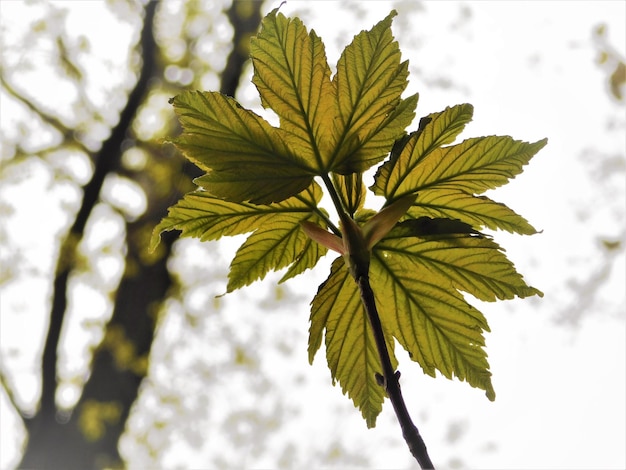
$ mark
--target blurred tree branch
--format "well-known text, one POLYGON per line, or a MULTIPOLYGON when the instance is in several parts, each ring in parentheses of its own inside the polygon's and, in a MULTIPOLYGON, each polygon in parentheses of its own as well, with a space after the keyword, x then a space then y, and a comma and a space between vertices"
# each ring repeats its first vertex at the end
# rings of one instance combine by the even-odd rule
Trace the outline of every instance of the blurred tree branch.
MULTIPOLYGON (((87 221, 97 202, 106 175, 118 166, 121 155, 121 145, 126 136, 133 119, 148 89, 149 80, 153 72, 155 61, 154 57, 156 46, 155 39, 152 31, 157 2, 149 2, 146 7, 143 29, 141 34, 140 45, 142 50, 143 62, 138 80, 130 94, 117 124, 95 157, 95 167, 91 180, 83 187, 83 197, 79 209, 69 233, 62 243, 54 279, 52 304, 48 329, 42 359, 42 388, 39 412, 32 418, 24 420, 31 440, 37 442, 36 436, 43 428, 55 422, 57 411, 55 397, 58 384, 57 375, 58 345, 67 307, 67 293, 69 276, 73 269, 76 248, 83 236, 87 221)), ((20 101, 26 105, 39 116, 62 133, 66 139, 71 138, 72 132, 64 127, 56 118, 41 111, 28 100, 20 97, 20 101)), ((22 463, 30 466, 26 461, 22 463)), ((7 83, 3 80, 5 87, 7 83)))
MULTIPOLYGON (((2 75, 2 84, 10 94, 46 123, 62 134, 64 147, 77 146, 91 158, 95 166, 90 180, 83 188, 82 199, 74 220, 61 246, 54 275, 50 320, 42 357, 42 387, 40 407, 34 417, 23 417, 30 437, 19 468, 96 468, 122 465, 117 444, 147 371, 148 359, 154 337, 157 312, 173 284, 167 265, 175 234, 164 239, 163 249, 155 255, 147 255, 146 248, 149 234, 181 190, 175 186, 176 172, 195 173, 195 167, 183 164, 182 159, 172 158, 171 150, 134 136, 133 125, 150 92, 160 86, 164 65, 157 60, 158 49, 153 28, 159 2, 146 3, 142 32, 139 42, 143 60, 137 81, 129 95, 118 121, 98 152, 91 151, 84 143, 77 142, 76 131, 23 95, 2 75), (149 206, 139 218, 126 221, 126 241, 125 270, 114 297, 113 314, 105 328, 103 340, 94 352, 89 376, 73 412, 60 421, 57 403, 59 348, 68 305, 69 282, 77 267, 77 249, 94 208, 99 203, 105 178, 111 173, 122 174, 138 182, 145 191, 149 206), (150 171, 134 171, 124 167, 121 158, 128 143, 150 154, 150 171), (93 419, 103 419, 104 409, 108 417, 103 432, 94 432, 93 419)), ((256 1, 235 1, 226 13, 233 26, 233 47, 222 74, 222 93, 234 95, 247 57, 246 40, 258 27, 262 2, 256 1)), ((67 50, 66 60, 72 60, 67 50)))
POLYGON ((55 116, 47 112, 42 109, 23 93, 19 91, 8 81, 2 68, 0 68, 0 83, 9 95, 28 108, 33 113, 39 117, 43 122, 49 125, 57 131, 62 137, 62 142, 66 144, 70 143, 75 146, 88 155, 92 155, 92 152, 81 142, 75 139, 74 130, 68 127, 64 124, 55 116))
POLYGON ((22 409, 16 399, 14 392, 9 380, 4 371, 4 368, 2 362, 0 362, 0 383, 6 394, 11 404, 18 412, 22 409))

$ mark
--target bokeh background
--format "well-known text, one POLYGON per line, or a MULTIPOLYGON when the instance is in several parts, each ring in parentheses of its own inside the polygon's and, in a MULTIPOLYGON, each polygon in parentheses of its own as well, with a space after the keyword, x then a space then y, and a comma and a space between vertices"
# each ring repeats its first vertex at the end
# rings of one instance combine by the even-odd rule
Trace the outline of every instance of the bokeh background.
MULTIPOLYGON (((228 264, 242 238, 206 243, 169 237, 154 255, 145 250, 152 228, 198 174, 161 138, 179 132, 168 99, 183 89, 221 90, 275 123, 275 117, 263 110, 253 85, 246 47, 262 16, 281 2, 164 0, 155 4, 123 0, 55 2, 1 0, 0 5, 1 242, 0 303, 0 468, 318 468, 415 468, 390 405, 386 405, 375 429, 368 430, 359 413, 332 383, 322 351, 309 367, 306 352, 309 302, 328 272, 330 258, 297 279, 276 285, 281 273, 224 297, 228 264)), ((420 92, 417 118, 462 102, 473 103, 476 115, 461 137, 501 134, 532 142, 547 136, 550 142, 519 177, 492 195, 529 219, 543 233, 528 237, 494 234, 530 284, 544 290, 545 297, 475 305, 485 313, 492 329, 486 341, 498 399, 493 403, 463 382, 429 378, 399 350, 402 385, 407 404, 438 468, 625 469, 625 225, 626 126, 625 3, 620 1, 536 2, 442 1, 287 1, 280 12, 299 17, 324 39, 331 68, 350 39, 397 8, 393 29, 411 71, 408 93, 420 92)))

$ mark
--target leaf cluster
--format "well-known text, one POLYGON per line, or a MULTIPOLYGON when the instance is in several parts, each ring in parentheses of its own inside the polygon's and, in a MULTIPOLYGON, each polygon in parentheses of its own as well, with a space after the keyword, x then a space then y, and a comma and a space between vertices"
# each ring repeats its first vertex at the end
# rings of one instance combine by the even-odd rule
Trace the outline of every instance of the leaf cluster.
POLYGON ((373 427, 386 393, 375 379, 381 367, 373 336, 346 253, 347 224, 365 228, 378 217, 375 242, 366 248, 371 283, 394 368, 397 363, 392 347, 397 340, 426 374, 456 377, 484 390, 491 401, 495 398, 482 332, 490 330, 484 316, 466 301, 463 292, 485 301, 543 294, 526 283, 497 243, 480 231, 486 228, 522 234, 537 233, 528 221, 503 204, 482 195, 485 191, 501 186, 517 175, 547 140, 529 143, 502 136, 477 137, 453 143, 472 117, 473 107, 465 103, 422 118, 417 131, 405 133, 414 118, 418 95, 402 98, 408 80, 408 67, 390 30, 395 11, 368 31, 359 32, 342 53, 332 77, 322 40, 297 18, 290 19, 274 10, 263 20, 261 30, 251 43, 254 80, 264 106, 279 115, 280 127, 274 127, 252 111, 242 108, 233 98, 214 92, 185 91, 171 100, 183 128, 182 134, 170 141, 205 173, 195 180, 199 189, 183 197, 155 229, 152 245, 157 245, 161 231, 175 230, 204 240, 249 233, 230 265, 228 292, 263 278, 269 271, 287 268, 281 282, 312 268, 330 247, 344 255, 334 260, 329 277, 320 287, 311 304, 309 351, 310 362, 324 341, 330 372, 373 427), (361 174, 380 162, 370 191, 386 200, 380 214, 364 207, 366 193, 361 174), (337 225, 320 205, 323 192, 320 182, 328 192, 341 221, 337 225))

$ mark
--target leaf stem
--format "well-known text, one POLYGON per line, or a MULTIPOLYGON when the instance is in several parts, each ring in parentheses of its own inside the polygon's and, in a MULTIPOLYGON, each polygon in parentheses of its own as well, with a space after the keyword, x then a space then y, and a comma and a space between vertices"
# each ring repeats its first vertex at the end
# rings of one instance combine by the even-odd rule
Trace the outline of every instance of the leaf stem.
POLYGON ((346 223, 346 219, 350 217, 331 179, 328 174, 322 174, 321 177, 329 193, 339 217, 340 221, 345 224, 346 223))
POLYGON ((316 213, 321 219, 325 221, 329 229, 337 236, 341 236, 341 233, 339 229, 330 219, 317 205, 313 203, 309 200, 297 194, 296 198, 307 205, 310 208, 312 212, 316 213))
POLYGON ((410 450, 422 469, 435 469, 427 452, 426 446, 417 428, 412 421, 402 395, 399 382, 400 372, 394 370, 392 366, 374 296, 368 277, 362 275, 356 280, 360 290, 361 298, 369 319, 373 332, 380 358, 383 372, 382 377, 382 384, 393 406, 402 430, 403 436, 410 450))
MULTIPOLYGON (((394 371, 385 339, 381 321, 377 309, 374 295, 368 278, 369 263, 362 257, 350 252, 350 269, 359 287, 362 302, 366 311, 374 336, 382 367, 382 384, 393 406, 402 430, 403 436, 410 450, 422 469, 435 469, 427 452, 426 446, 417 428, 412 421, 402 395, 399 382, 400 372, 394 371), (352 263, 358 264, 353 267, 352 263)), ((351 218, 347 211, 328 174, 323 174, 322 179, 330 194, 331 198, 345 229, 349 230, 351 218)))

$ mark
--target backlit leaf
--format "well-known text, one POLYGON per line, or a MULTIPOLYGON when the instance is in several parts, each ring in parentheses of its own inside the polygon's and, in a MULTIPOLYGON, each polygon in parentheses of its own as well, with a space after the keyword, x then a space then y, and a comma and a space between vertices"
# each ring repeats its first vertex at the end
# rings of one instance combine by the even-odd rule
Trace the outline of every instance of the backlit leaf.
POLYGON ((248 201, 255 204, 266 204, 281 201, 298 193, 311 184, 313 178, 291 168, 266 166, 257 164, 244 164, 220 171, 213 171, 195 179, 194 183, 211 193, 226 200, 240 202, 248 201))
POLYGON ((171 100, 183 128, 183 135, 171 140, 183 153, 186 157, 208 173, 195 181, 215 196, 237 202, 269 203, 283 200, 302 191, 311 184, 314 173, 308 162, 289 148, 283 138, 284 132, 271 126, 259 116, 243 108, 233 99, 219 93, 209 92, 183 92, 171 100))
POLYGON ((420 171, 415 168, 423 158, 439 147, 454 141, 457 136, 471 119, 473 114, 473 107, 469 103, 447 108, 441 112, 431 114, 421 119, 419 129, 405 138, 401 145, 394 146, 389 160, 379 167, 375 179, 375 183, 371 189, 377 194, 386 196, 388 201, 392 201, 411 191, 407 191, 404 187, 405 179, 414 171, 420 171))
MULTIPOLYGON (((383 386, 379 385, 376 380, 376 374, 382 371, 379 356, 369 321, 362 304, 358 287, 345 265, 343 258, 337 258, 332 265, 330 276, 320 287, 312 303, 311 312, 311 321, 308 352, 311 363, 325 335, 326 354, 333 381, 338 380, 343 390, 361 411, 368 427, 374 427, 376 418, 381 411, 385 393, 383 386)), ((397 361, 393 353, 393 339, 385 333, 393 367, 397 367, 397 361)))
POLYGON ((498 244, 489 238, 465 235, 457 236, 444 234, 437 237, 395 237, 393 231, 380 244, 379 250, 384 250, 389 260, 400 254, 404 262, 409 263, 417 269, 413 274, 419 277, 421 272, 428 276, 429 280, 441 286, 445 286, 464 291, 483 301, 511 299, 517 296, 522 298, 534 295, 543 295, 540 291, 527 285, 520 274, 516 272, 512 263, 508 260, 498 244))
POLYGON ((348 214, 352 216, 359 210, 363 208, 366 196, 366 188, 363 182, 363 175, 360 173, 353 173, 346 175, 342 175, 334 173, 332 174, 333 182, 336 186, 339 194, 342 199, 342 203, 348 214))
POLYGON ((486 236, 480 232, 473 229, 471 225, 457 219, 443 218, 431 218, 427 216, 422 216, 414 219, 410 218, 398 223, 391 234, 387 238, 412 237, 418 237, 431 239, 434 237, 445 238, 450 235, 465 235, 476 236, 481 238, 486 236))
POLYGON ((313 31, 309 32, 298 18, 288 19, 274 10, 264 18, 259 34, 251 40, 251 55, 254 67, 253 82, 259 91, 263 105, 274 110, 280 118, 281 128, 287 131, 287 139, 296 150, 310 162, 315 162, 315 169, 327 171, 333 139, 333 117, 336 113, 335 88, 330 79, 330 69, 327 63, 323 42, 313 31))
POLYGON ((533 143, 517 141, 507 136, 493 136, 468 139, 457 145, 434 148, 428 142, 430 133, 429 128, 438 122, 434 120, 424 126, 423 132, 416 132, 403 142, 404 146, 389 158, 377 172, 372 190, 378 194, 383 194, 390 200, 394 200, 406 194, 436 189, 454 190, 470 194, 478 194, 504 184, 521 172, 524 165, 547 143, 546 139, 533 143))
POLYGON ((158 243, 158 234, 163 231, 182 230, 182 237, 196 237, 203 241, 214 240, 221 237, 253 232, 239 249, 231 264, 228 288, 229 292, 264 277, 270 270, 277 270, 292 265, 282 280, 288 279, 315 265, 320 257, 326 253, 326 248, 311 242, 301 229, 300 222, 307 220, 319 224, 325 223, 314 210, 323 193, 317 184, 313 184, 305 192, 281 202, 268 205, 255 205, 247 203, 236 203, 223 200, 202 191, 187 194, 178 204, 169 209, 168 214, 155 229, 151 245, 153 249, 158 243))
POLYGON ((401 62, 401 53, 391 31, 391 21, 397 12, 393 12, 369 31, 363 31, 356 36, 351 44, 345 48, 337 64, 337 72, 333 79, 336 89, 339 113, 335 123, 338 139, 338 143, 333 160, 335 171, 344 174, 352 172, 362 172, 385 157, 394 141, 405 133, 405 128, 412 121, 417 100, 417 94, 401 102, 401 95, 407 85, 408 69, 408 62, 401 62))
MULTIPOLYGON (((308 269, 313 268, 322 257, 326 254, 327 250, 325 247, 319 245, 306 236, 303 247, 293 263, 289 267, 284 275, 279 281, 279 283, 285 282, 285 281, 294 277, 308 269)), ((316 220, 312 216, 309 220, 316 220)))
POLYGON ((382 322, 409 353, 412 359, 419 363, 424 372, 434 377, 437 369, 450 380, 454 376, 486 391, 487 397, 492 401, 495 397, 485 351, 482 330, 490 331, 486 321, 480 312, 467 303, 456 290, 450 288, 450 282, 439 283, 440 278, 433 279, 414 256, 406 255, 401 249, 388 250, 381 247, 375 253, 372 259, 371 282, 376 298, 382 322))
POLYGON ((533 143, 529 143, 515 140, 507 136, 488 136, 468 139, 457 145, 435 149, 421 160, 415 171, 410 173, 405 180, 406 184, 411 187, 413 192, 429 188, 443 188, 458 189, 468 193, 475 193, 479 194, 489 189, 493 189, 507 183, 509 179, 522 172, 522 167, 547 143, 546 139, 533 143))
MULTIPOLYGON (((281 282, 293 277, 316 264, 320 257, 326 253, 326 248, 313 242, 303 231, 300 224, 303 220, 319 224, 324 223, 317 214, 310 212, 311 208, 310 204, 296 198, 292 198, 276 204, 283 211, 275 214, 266 221, 261 221, 255 230, 242 245, 237 252, 230 266, 229 279, 227 290, 229 292, 263 278, 267 272, 291 265, 290 269, 281 280, 281 282)), ((316 184, 317 200, 308 200, 316 204, 322 196, 316 184)))
POLYGON ((409 211, 410 216, 416 218, 420 216, 443 217, 464 221, 476 227, 486 227, 493 230, 500 229, 515 233, 530 235, 538 232, 529 224, 526 219, 519 215, 503 204, 493 201, 485 196, 474 196, 457 190, 443 189, 420 191, 414 206, 409 211))
POLYGON ((172 100, 184 132, 172 142, 206 173, 195 181, 204 189, 185 195, 155 229, 151 246, 157 246, 160 231, 181 230, 183 235, 209 240, 236 234, 249 234, 230 264, 228 292, 263 278, 269 271, 287 268, 281 282, 313 267, 329 247, 344 255, 333 262, 330 274, 311 303, 308 355, 311 362, 324 340, 331 376, 360 410, 369 427, 373 427, 386 395, 375 376, 382 372, 374 335, 355 280, 369 275, 393 367, 397 365, 393 346, 396 339, 430 376, 456 377, 484 390, 491 401, 495 398, 483 335, 489 328, 484 316, 466 301, 466 293, 483 302, 544 294, 527 284, 492 237, 481 232, 482 228, 528 234, 537 232, 525 219, 506 206, 480 195, 513 179, 547 140, 529 143, 506 136, 477 137, 454 143, 473 115, 473 106, 465 103, 422 118, 417 130, 407 135, 405 129, 413 120, 418 94, 401 99, 407 84, 408 68, 390 29, 395 10, 370 30, 360 32, 342 53, 332 80, 323 42, 298 19, 290 19, 274 10, 263 20, 261 30, 251 43, 254 77, 263 106, 277 112, 281 128, 276 128, 229 97, 216 93, 185 92, 172 100), (365 207, 364 171, 389 156, 376 172, 371 190, 386 200, 378 213, 365 207), (320 205, 323 190, 313 181, 318 176, 325 185, 340 222, 334 222, 320 205))

